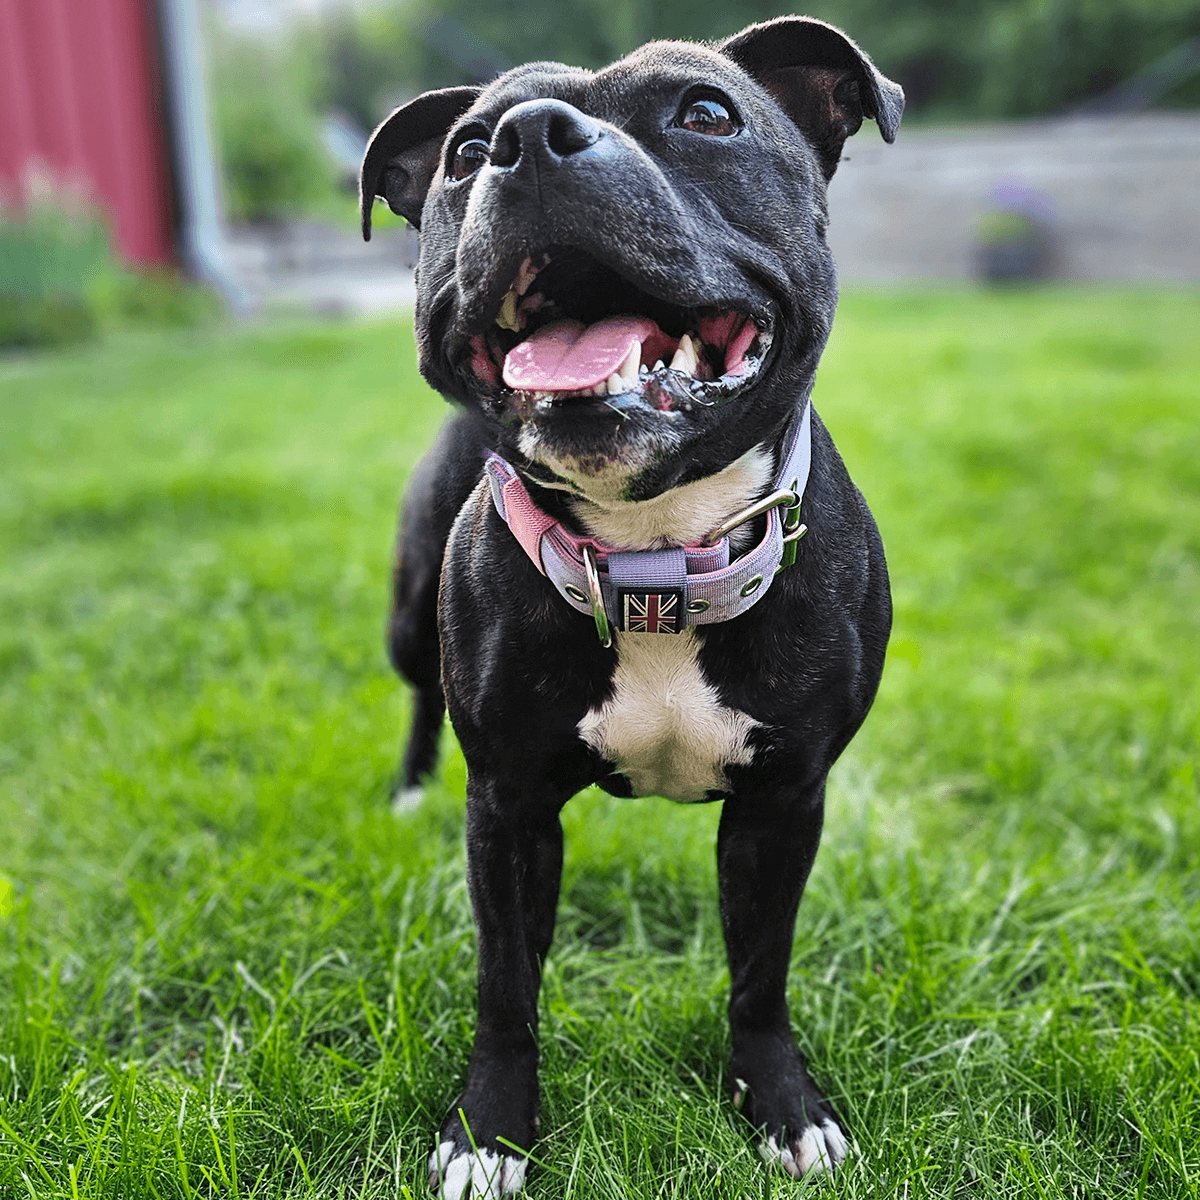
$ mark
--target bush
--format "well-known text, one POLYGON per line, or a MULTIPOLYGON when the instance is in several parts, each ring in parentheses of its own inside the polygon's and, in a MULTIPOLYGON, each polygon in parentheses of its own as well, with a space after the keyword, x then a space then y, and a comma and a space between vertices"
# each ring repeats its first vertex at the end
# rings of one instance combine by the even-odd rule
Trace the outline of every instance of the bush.
POLYGON ((93 297, 111 260, 106 230, 75 192, 62 190, 57 206, 49 200, 51 189, 38 180, 30 180, 25 204, 18 210, 0 211, 0 347, 35 347, 67 344, 83 340, 94 333, 99 320, 93 297))
MULTIPOLYGON (((911 109, 946 119, 1013 117, 1054 112, 1100 94, 1200 33, 1200 0, 908 0, 823 0, 820 4, 782 5, 773 0, 737 0, 707 7, 675 0, 382 0, 368 7, 323 6, 299 36, 309 58, 320 60, 310 71, 313 102, 350 111, 367 127, 386 113, 388 97, 457 82, 475 82, 503 64, 548 58, 588 67, 598 67, 653 37, 718 38, 783 11, 807 11, 846 29, 885 71, 905 86, 911 109)), ((1181 85, 1167 98, 1174 104, 1196 104, 1200 85, 1181 85)))
POLYGON ((34 176, 27 180, 20 206, 0 207, 0 349, 37 349, 74 344, 95 336, 104 325, 191 324, 219 312, 219 302, 211 293, 162 268, 140 273, 122 268, 113 256, 108 231, 100 213, 76 190, 55 184, 48 177, 34 176))
POLYGON ((314 117, 301 100, 299 89, 288 80, 283 64, 272 60, 263 46, 232 44, 221 53, 215 91, 218 133, 228 209, 233 219, 262 223, 276 221, 326 200, 335 191, 335 168, 321 145, 314 117))

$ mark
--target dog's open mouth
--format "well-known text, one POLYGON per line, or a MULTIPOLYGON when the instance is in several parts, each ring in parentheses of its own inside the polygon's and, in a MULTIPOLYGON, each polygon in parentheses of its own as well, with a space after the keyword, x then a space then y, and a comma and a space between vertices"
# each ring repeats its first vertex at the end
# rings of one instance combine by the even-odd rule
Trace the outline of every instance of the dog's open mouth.
POLYGON ((520 266, 490 328, 470 341, 469 369, 479 383, 506 397, 508 408, 520 417, 529 416, 535 409, 602 398, 604 402, 636 403, 663 412, 688 411, 695 405, 711 406, 742 391, 760 370, 770 344, 771 330, 745 313, 718 308, 683 308, 644 292, 590 255, 574 249, 544 254, 538 263, 527 257, 520 266))

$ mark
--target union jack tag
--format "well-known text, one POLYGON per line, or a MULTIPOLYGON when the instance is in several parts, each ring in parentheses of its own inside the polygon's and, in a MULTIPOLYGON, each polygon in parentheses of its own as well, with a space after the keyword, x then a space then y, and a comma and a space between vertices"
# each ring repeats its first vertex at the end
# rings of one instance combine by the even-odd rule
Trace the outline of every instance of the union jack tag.
POLYGON ((683 612, 682 593, 677 591, 653 592, 621 591, 621 608, 624 631, 634 633, 679 633, 683 626, 682 617, 683 612))

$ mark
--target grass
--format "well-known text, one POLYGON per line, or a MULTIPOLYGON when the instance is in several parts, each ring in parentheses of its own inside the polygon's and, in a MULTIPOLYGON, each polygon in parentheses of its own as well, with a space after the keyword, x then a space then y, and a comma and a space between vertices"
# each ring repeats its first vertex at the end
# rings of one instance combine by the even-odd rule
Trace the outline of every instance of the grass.
MULTIPOLYGON (((381 637, 395 504, 403 478, 444 414, 418 380, 404 323, 128 335, 91 348, 0 363, 0 1090, 0 1197, 418 1197, 433 1134, 463 1078, 473 1022, 473 938, 462 858, 464 768, 448 743, 441 777, 420 812, 393 819, 385 803, 407 699, 385 668, 381 637)), ((891 293, 847 296, 820 377, 816 402, 878 517, 889 551, 898 614, 887 675, 869 723, 834 772, 824 844, 801 912, 790 989, 799 1040, 858 1136, 859 1156, 820 1193, 840 1197, 1197 1197, 1200 1193, 1200 685, 1200 303, 1194 292, 1058 291, 1001 294, 891 293)), ((565 889, 542 1001, 543 1122, 531 1192, 539 1197, 742 1197, 815 1190, 766 1176, 726 1097, 725 976, 712 868, 716 809, 584 794, 568 807, 565 889)))

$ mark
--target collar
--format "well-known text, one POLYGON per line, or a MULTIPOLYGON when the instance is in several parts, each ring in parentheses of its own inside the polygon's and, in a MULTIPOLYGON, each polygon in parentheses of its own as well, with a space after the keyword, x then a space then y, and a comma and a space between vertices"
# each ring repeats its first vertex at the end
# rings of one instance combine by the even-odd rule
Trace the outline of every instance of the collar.
POLYGON ((622 550, 593 537, 576 535, 536 505, 518 473, 506 460, 490 453, 485 464, 494 505, 538 570, 550 580, 566 603, 580 612, 593 616, 602 645, 611 646, 611 630, 648 633, 680 633, 686 626, 727 621, 748 610, 766 594, 778 570, 794 561, 797 541, 807 530, 798 518, 811 464, 811 402, 806 401, 801 417, 790 430, 771 492, 713 529, 702 543, 654 550, 622 550), (767 518, 766 533, 755 547, 731 563, 728 532, 763 513, 767 518))

